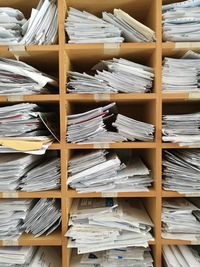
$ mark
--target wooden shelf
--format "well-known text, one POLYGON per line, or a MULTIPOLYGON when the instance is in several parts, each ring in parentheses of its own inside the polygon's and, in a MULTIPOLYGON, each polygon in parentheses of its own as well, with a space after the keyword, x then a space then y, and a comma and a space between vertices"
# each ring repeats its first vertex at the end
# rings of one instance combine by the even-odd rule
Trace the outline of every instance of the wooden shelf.
POLYGON ((43 95, 28 95, 12 96, 0 96, 0 103, 9 102, 42 102, 59 102, 59 94, 45 94, 43 95))
POLYGON ((161 241, 162 245, 190 245, 194 243, 196 244, 200 244, 200 241, 194 242, 193 242, 186 240, 174 240, 166 239, 162 239, 161 241))
POLYGON ((50 191, 32 192, 24 192, 20 191, 10 192, 0 192, 0 198, 61 198, 61 191, 57 190, 50 190, 50 191))
POLYGON ((183 49, 184 50, 195 49, 195 48, 199 49, 199 42, 162 42, 162 49, 175 49, 179 50, 183 49))
POLYGON ((127 94, 122 93, 118 94, 83 94, 66 94, 66 99, 67 101, 82 102, 84 98, 84 101, 94 101, 98 102, 103 101, 119 101, 117 102, 124 101, 130 102, 135 101, 142 101, 155 100, 156 98, 156 94, 154 93, 145 93, 127 94))
POLYGON ((24 246, 60 246, 62 245, 61 238, 61 233, 60 231, 56 231, 49 235, 50 236, 43 235, 39 237, 35 238, 32 234, 28 234, 24 233, 17 241, 7 240, 4 241, 0 240, 0 246, 17 246, 15 245, 24 246))
MULTIPOLYGON (((26 45, 25 48, 26 46, 26 51, 28 52, 43 51, 59 51, 59 45, 26 45)), ((0 45, 0 52, 5 52, 9 51, 9 46, 5 45, 0 45)), ((17 48, 17 45, 16 46, 17 48)))
POLYGON ((170 102, 174 102, 191 101, 199 101, 200 99, 200 93, 164 93, 163 92, 162 97, 163 102, 167 103, 170 102))
POLYGON ((50 150, 60 150, 61 148, 61 144, 59 143, 54 143, 47 149, 50 150))
POLYGON ((96 149, 103 148, 118 149, 125 148, 123 149, 130 148, 136 148, 140 149, 145 148, 156 148, 156 143, 154 142, 120 142, 118 143, 114 143, 96 144, 98 145, 90 144, 75 144, 67 143, 66 145, 66 149, 96 149))
POLYGON ((70 189, 68 189, 66 193, 67 197, 70 198, 93 198, 110 197, 126 197, 130 198, 139 197, 155 197, 156 195, 156 193, 154 189, 151 189, 147 192, 121 192, 117 193, 113 192, 94 193, 79 193, 74 190, 70 189))
MULTIPOLYGON (((115 48, 119 47, 120 50, 124 50, 129 49, 133 50, 136 49, 152 49, 156 48, 156 43, 123 43, 121 44, 116 44, 110 45, 110 50, 115 50, 115 48)), ((93 50, 91 49, 99 50, 103 50, 103 52, 106 48, 105 45, 100 43, 96 44, 70 44, 66 43, 65 45, 65 49, 67 53, 68 52, 75 50, 93 50)), ((108 46, 109 48, 109 45, 108 46)))
POLYGON ((178 144, 172 143, 162 143, 162 148, 165 149, 176 149, 177 147, 177 149, 192 148, 199 148, 200 146, 200 145, 190 146, 179 146, 178 144))
POLYGON ((172 191, 168 191, 162 190, 162 197, 200 197, 200 192, 194 193, 190 194, 192 193, 187 193, 181 194, 177 192, 172 191))

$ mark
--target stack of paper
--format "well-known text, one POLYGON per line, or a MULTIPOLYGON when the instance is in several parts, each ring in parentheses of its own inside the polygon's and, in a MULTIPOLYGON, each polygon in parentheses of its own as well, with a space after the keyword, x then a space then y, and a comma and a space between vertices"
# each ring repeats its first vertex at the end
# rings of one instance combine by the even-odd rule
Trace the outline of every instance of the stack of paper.
POLYGON ((0 267, 49 267, 47 266, 56 267, 61 267, 61 257, 58 252, 57 249, 50 247, 38 247, 40 248, 34 247, 1 247, 0 250, 0 267))
POLYGON ((19 186, 22 191, 30 192, 33 191, 42 191, 61 188, 60 187, 60 175, 61 177, 60 170, 60 159, 56 157, 57 158, 53 157, 52 159, 48 159, 44 160, 38 165, 33 168, 25 174, 22 178, 19 186))
POLYGON ((29 212, 24 221, 24 223, 22 227, 26 233, 30 233, 30 232, 36 237, 38 237, 44 234, 48 235, 58 228, 61 222, 61 212, 59 202, 54 199, 40 199, 29 212))
POLYGON ((155 32, 148 27, 138 21, 122 10, 120 9, 114 9, 114 14, 103 12, 103 19, 108 22, 114 25, 122 31, 122 35, 125 39, 125 41, 130 42, 151 42, 155 41, 155 32))
POLYGON ((39 107, 35 104, 25 103, 13 105, 10 106, 0 107, 0 152, 4 153, 20 151, 28 153, 39 154, 44 154, 46 150, 53 141, 53 137, 50 133, 48 128, 41 119, 41 116, 39 111, 39 107))
POLYGON ((182 42, 189 42, 200 41, 199 30, 200 3, 199 0, 185 0, 187 1, 183 1, 175 3, 165 5, 164 4, 162 8, 163 14, 163 37, 165 41, 182 42))
POLYGON ((67 130, 67 141, 74 143, 91 143, 104 142, 102 143, 109 142, 109 143, 116 142, 125 141, 126 139, 119 134, 115 132, 108 131, 104 122, 108 120, 114 116, 115 108, 115 102, 104 107, 97 108, 86 112, 73 115, 68 115, 67 118, 68 127, 67 130))
POLYGON ((7 7, 0 7, 0 44, 3 45, 17 44, 21 39, 22 37, 22 28, 25 23, 26 23, 26 19, 25 19, 23 14, 18 10, 13 8, 7 7))
POLYGON ((125 93, 142 93, 149 92, 152 87, 152 83, 154 76, 153 68, 140 64, 131 61, 126 59, 121 58, 119 59, 114 58, 111 60, 103 60, 92 68, 97 70, 97 73, 94 75, 90 75, 85 73, 81 73, 70 71, 69 74, 70 79, 67 85, 69 93, 116 93, 120 92, 125 93))
POLYGON ((117 27, 95 16, 85 11, 80 11, 76 9, 71 7, 68 12, 68 17, 65 22, 65 28, 69 38, 69 43, 119 43, 123 42, 124 38, 121 37, 121 30, 117 27))
POLYGON ((126 267, 131 267, 135 266, 140 267, 153 267, 153 259, 150 252, 150 248, 136 247, 129 247, 131 248, 127 248, 113 249, 100 252, 96 252, 88 253, 83 255, 76 255, 78 256, 73 255, 71 260, 70 267, 104 267, 111 267, 115 266, 126 267))
POLYGON ((32 9, 31 15, 29 20, 24 24, 23 29, 23 37, 19 44, 27 45, 28 44, 33 44, 42 45, 53 44, 55 43, 57 39, 58 23, 58 12, 56 2, 58 1, 44 0, 40 0, 40 1, 36 9, 32 9))
POLYGON ((117 155, 117 154, 103 150, 94 151, 80 155, 75 156, 70 159, 68 169, 68 173, 69 173, 67 182, 70 187, 76 189, 79 193, 88 192, 123 192, 148 191, 148 186, 150 186, 152 182, 152 178, 150 176, 150 172, 148 169, 139 157, 132 157, 126 162, 122 162, 117 155))
POLYGON ((28 212, 32 205, 33 200, 29 199, 1 199, 0 202, 0 240, 17 240, 23 232, 22 228, 23 222, 25 219, 28 212))
POLYGON ((30 247, 26 246, 28 247, 1 247, 0 250, 0 267, 28 267, 31 260, 34 257, 37 247, 30 247))
POLYGON ((12 59, 0 58, 0 95, 29 95, 43 93, 47 93, 50 86, 57 88, 57 82, 51 77, 41 72, 29 65, 21 61, 13 60, 12 59))
POLYGON ((38 163, 39 157, 34 155, 16 154, 1 154, 0 157, 0 187, 2 192, 11 191, 16 190, 19 186, 21 178, 32 168, 38 163))
POLYGON ((192 146, 199 145, 200 141, 200 112, 196 112, 198 113, 194 113, 175 115, 164 115, 163 118, 163 126, 162 133, 163 131, 163 136, 162 138, 164 142, 168 142, 177 143, 181 146, 189 145, 192 146))
POLYGON ((163 169, 163 188, 166 190, 176 191, 180 193, 193 193, 200 192, 200 149, 190 149, 184 150, 170 150, 164 152, 163 169))
POLYGON ((181 266, 188 267, 199 267, 200 265, 200 254, 199 247, 197 246, 176 245, 175 245, 165 245, 161 248, 163 249, 163 253, 165 264, 166 267, 177 267, 181 266))
POLYGON ((123 199, 114 199, 110 198, 104 199, 96 199, 74 199, 70 212, 69 229, 66 234, 69 238, 68 247, 77 248, 79 254, 101 251, 109 249, 125 248, 135 246, 144 247, 148 247, 148 241, 153 240, 153 238, 150 232, 153 225, 143 206, 142 202, 136 199, 131 203, 130 201, 123 199))
POLYGON ((150 124, 135 120, 131 118, 118 114, 116 118, 117 111, 116 107, 116 103, 112 103, 106 106, 94 109, 86 112, 73 115, 68 115, 67 118, 68 127, 67 130, 67 141, 73 143, 110 143, 126 141, 130 140, 133 141, 137 140, 146 141, 152 141, 154 138, 154 126, 150 124), (114 128, 116 128, 118 132, 113 132, 114 128))
POLYGON ((196 241, 198 236, 200 233, 200 223, 193 214, 193 211, 199 210, 200 209, 189 201, 183 198, 167 198, 169 199, 164 199, 163 203, 162 218, 163 227, 162 228, 162 237, 168 239, 189 240, 196 241))
POLYGON ((165 57, 163 64, 162 81, 162 87, 163 91, 168 92, 195 92, 200 90, 200 54, 194 52, 190 50, 186 53, 185 53, 183 57, 178 59, 165 57))
POLYGON ((112 125, 118 130, 118 134, 119 133, 125 138, 132 141, 138 140, 143 141, 153 141, 154 137, 154 125, 136 120, 128 117, 121 114, 118 114, 116 120, 112 125))

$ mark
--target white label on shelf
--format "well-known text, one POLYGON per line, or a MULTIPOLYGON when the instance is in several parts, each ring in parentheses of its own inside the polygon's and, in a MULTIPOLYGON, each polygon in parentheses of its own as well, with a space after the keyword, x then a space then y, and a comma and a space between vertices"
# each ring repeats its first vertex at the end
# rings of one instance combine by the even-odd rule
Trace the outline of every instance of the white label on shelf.
POLYGON ((116 192, 102 192, 102 195, 101 196, 105 198, 108 197, 117 197, 118 195, 118 193, 116 192))
POLYGON ((97 101, 110 101, 111 95, 112 94, 107 93, 104 93, 100 94, 94 94, 94 100, 97 101))
POLYGON ((175 44, 175 48, 185 48, 189 49, 194 48, 200 48, 200 42, 176 42, 175 44))
POLYGON ((9 46, 9 50, 14 56, 18 61, 20 57, 21 56, 29 56, 28 52, 27 51, 25 46, 21 45, 17 45, 13 46, 9 46))
POLYGON ((120 52, 120 44, 118 43, 104 43, 104 54, 112 55, 115 54, 113 55, 118 55, 120 52))
POLYGON ((3 198, 18 198, 19 197, 18 192, 3 192, 2 195, 3 198))
POLYGON ((12 102, 23 101, 24 99, 25 98, 21 95, 9 95, 11 96, 7 96, 7 100, 8 102, 12 102))
POLYGON ((93 144, 93 148, 100 149, 106 149, 110 148, 110 145, 106 143, 101 143, 97 144, 93 144))
POLYGON ((200 101, 200 93, 189 93, 188 95, 188 99, 197 99, 198 100, 199 99, 200 101))
POLYGON ((18 246, 19 245, 18 240, 3 240, 2 243, 3 246, 18 246))

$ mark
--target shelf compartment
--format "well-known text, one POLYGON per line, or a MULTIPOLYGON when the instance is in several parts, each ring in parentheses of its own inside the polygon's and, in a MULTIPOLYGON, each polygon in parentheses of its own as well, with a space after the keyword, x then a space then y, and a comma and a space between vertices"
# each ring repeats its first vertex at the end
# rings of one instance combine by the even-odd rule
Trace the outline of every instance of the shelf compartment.
MULTIPOLYGON (((95 74, 95 70, 91 72, 92 67, 94 66, 102 60, 106 60, 113 59, 113 57, 122 58, 141 64, 148 66, 153 68, 155 74, 156 60, 156 54, 155 49, 151 48, 145 48, 141 47, 135 48, 132 46, 128 47, 120 48, 116 54, 114 49, 111 49, 110 52, 106 53, 104 47, 100 45, 97 47, 94 45, 82 47, 82 45, 77 49, 66 49, 67 54, 66 57, 66 72, 71 71, 69 70, 80 72, 85 72, 89 74, 95 74)), ((137 100, 137 95, 146 95, 142 94, 135 93, 131 94, 127 93, 129 95, 134 98, 134 95, 137 100)), ((152 92, 155 92, 156 90, 155 82, 153 83, 152 92)), ((81 94, 80 93, 80 97, 85 98, 85 94, 81 94)), ((123 93, 119 93, 119 96, 123 95, 123 93)), ((69 80, 67 76, 66 78, 67 82, 69 80)), ((86 94, 89 98, 90 95, 91 94, 86 94)), ((149 95, 151 93, 145 93, 149 95)), ((72 93, 68 96, 73 95, 72 93)), ((112 97, 112 94, 109 96, 112 97)), ((155 78, 154 76, 154 82, 155 78)))
POLYGON ((114 8, 119 8, 126 12, 131 16, 132 16, 139 21, 149 27, 153 30, 156 31, 156 0, 139 0, 141 1, 133 0, 119 0, 111 1, 103 0, 99 0, 95 2, 95 6, 91 1, 85 0, 80 1, 78 0, 66 0, 66 18, 67 16, 67 8, 72 7, 78 9, 82 11, 84 10, 93 14, 99 17, 102 17, 102 12, 105 11, 113 13, 114 8))

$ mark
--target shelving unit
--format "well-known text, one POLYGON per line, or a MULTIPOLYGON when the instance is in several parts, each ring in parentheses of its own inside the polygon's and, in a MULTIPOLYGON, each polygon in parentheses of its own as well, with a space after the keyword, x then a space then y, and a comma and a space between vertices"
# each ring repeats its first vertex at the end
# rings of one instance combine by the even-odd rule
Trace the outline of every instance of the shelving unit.
MULTIPOLYGON (((26 62, 48 73, 55 75, 59 80, 59 93, 42 95, 22 96, 15 98, 8 96, 0 96, 0 105, 11 104, 19 102, 34 102, 42 104, 59 105, 60 115, 60 143, 55 143, 48 149, 59 151, 61 159, 61 190, 42 192, 18 192, 17 197, 21 198, 35 198, 54 197, 60 199, 62 211, 62 224, 61 229, 46 237, 34 238, 30 235, 22 235, 17 245, 32 246, 48 245, 62 248, 62 267, 70 267, 71 250, 67 248, 67 240, 64 236, 68 227, 68 216, 73 198, 102 197, 102 193, 95 193, 79 194, 66 186, 67 176, 67 162, 70 158, 71 154, 79 149, 92 149, 97 148, 91 145, 66 144, 66 115, 75 112, 86 110, 90 106, 96 106, 115 101, 125 114, 155 124, 156 129, 154 142, 129 142, 100 145, 98 148, 116 149, 124 149, 128 148, 148 151, 147 156, 153 173, 154 183, 149 192, 125 193, 118 193, 117 197, 135 198, 142 198, 148 212, 155 225, 153 232, 155 241, 150 242, 153 254, 155 267, 162 267, 162 244, 190 244, 191 242, 172 240, 165 240, 161 238, 161 210, 163 197, 180 197, 185 196, 174 192, 167 192, 162 190, 162 150, 174 148, 181 149, 178 145, 162 143, 162 113, 171 112, 171 105, 174 110, 184 111, 186 106, 188 110, 199 110, 200 94, 192 95, 187 93, 163 94, 161 88, 162 60, 163 56, 179 56, 192 47, 196 51, 200 50, 199 43, 195 44, 181 43, 162 43, 162 0, 98 0, 94 2, 87 0, 58 0, 59 20, 59 31, 57 44, 53 45, 39 46, 31 45, 26 47, 27 56, 23 56, 19 59, 26 62), (66 8, 70 6, 99 15, 101 11, 111 11, 115 8, 121 8, 156 31, 156 43, 123 43, 119 45, 89 44, 68 44, 64 28, 64 22, 67 12, 66 8), (142 94, 116 94, 90 95, 68 94, 66 91, 67 71, 72 69, 80 71, 86 71, 100 60, 115 57, 122 57, 154 67, 155 77, 152 93, 142 94), (153 157, 149 151, 153 151, 153 157)), ((31 0, 27 1, 21 0, 1 0, 0 6, 8 6, 20 9, 28 18, 32 7, 36 7, 38 0, 31 0)), ((9 46, 0 46, 0 56, 14 58, 13 53, 9 51, 9 46)), ((4 198, 9 195, 1 192, 0 198, 4 198)), ((176 1, 168 0, 164 3, 170 3, 176 1)), ((6 244, 0 240, 1 246, 6 244)), ((16 197, 15 193, 8 196, 16 197)), ((11 243, 6 245, 15 245, 11 243)))

